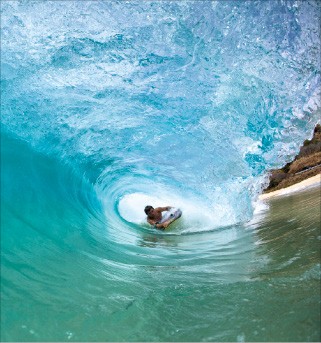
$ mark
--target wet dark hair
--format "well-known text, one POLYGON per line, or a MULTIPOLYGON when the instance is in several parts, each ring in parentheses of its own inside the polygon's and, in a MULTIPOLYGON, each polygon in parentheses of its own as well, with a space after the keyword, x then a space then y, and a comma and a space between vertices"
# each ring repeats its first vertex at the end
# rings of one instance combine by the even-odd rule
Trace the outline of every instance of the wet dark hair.
POLYGON ((153 210, 153 207, 149 205, 147 206, 146 206, 144 210, 146 214, 147 216, 148 214, 149 213, 152 208, 153 210))

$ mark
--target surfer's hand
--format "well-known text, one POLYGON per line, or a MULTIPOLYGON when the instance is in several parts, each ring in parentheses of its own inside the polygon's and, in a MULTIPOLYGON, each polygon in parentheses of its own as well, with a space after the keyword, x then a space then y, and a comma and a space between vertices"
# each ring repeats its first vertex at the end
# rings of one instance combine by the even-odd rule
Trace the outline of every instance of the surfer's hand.
POLYGON ((153 226, 156 227, 156 228, 161 230, 165 229, 165 225, 167 224, 158 223, 158 222, 153 226))

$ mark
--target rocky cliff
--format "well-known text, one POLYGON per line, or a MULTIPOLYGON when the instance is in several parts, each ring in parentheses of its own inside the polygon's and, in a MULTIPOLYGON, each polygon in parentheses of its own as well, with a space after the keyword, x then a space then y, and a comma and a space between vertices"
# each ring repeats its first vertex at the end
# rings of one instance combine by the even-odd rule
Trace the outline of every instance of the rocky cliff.
POLYGON ((310 140, 305 140, 301 148, 299 153, 292 162, 286 164, 283 168, 279 169, 271 170, 270 177, 270 182, 268 186, 264 191, 265 193, 281 189, 287 187, 311 177, 321 172, 321 125, 317 124, 314 130, 313 138, 310 140))

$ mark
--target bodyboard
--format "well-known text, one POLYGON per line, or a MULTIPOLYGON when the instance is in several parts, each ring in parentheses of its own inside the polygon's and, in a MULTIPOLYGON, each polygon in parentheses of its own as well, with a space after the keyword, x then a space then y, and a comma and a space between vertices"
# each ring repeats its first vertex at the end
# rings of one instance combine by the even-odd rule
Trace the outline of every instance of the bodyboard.
POLYGON ((162 223, 163 223, 167 221, 167 220, 174 219, 172 223, 170 225, 179 218, 181 217, 182 213, 182 211, 178 208, 171 208, 170 210, 163 212, 161 221, 159 222, 162 223))

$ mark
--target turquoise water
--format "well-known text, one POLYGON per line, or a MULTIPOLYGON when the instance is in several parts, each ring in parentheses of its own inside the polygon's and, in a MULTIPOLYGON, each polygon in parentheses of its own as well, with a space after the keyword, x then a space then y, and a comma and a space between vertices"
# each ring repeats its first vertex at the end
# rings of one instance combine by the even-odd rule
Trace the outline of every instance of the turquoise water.
POLYGON ((1 341, 320 341, 320 190, 316 188, 265 203, 256 201, 269 169, 280 166, 294 157, 304 139, 309 138, 320 117, 320 2, 251 1, 183 2, 156 1, 152 2, 1 2, 1 253, 1 341), (183 210, 183 217, 167 232, 155 231, 146 224, 143 209, 146 204, 178 206, 183 210))

